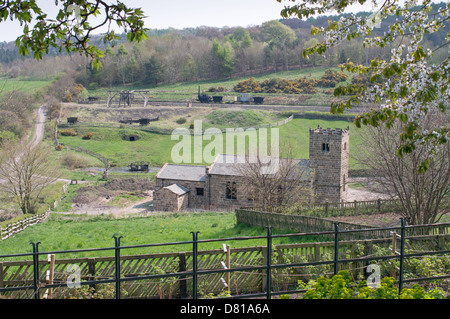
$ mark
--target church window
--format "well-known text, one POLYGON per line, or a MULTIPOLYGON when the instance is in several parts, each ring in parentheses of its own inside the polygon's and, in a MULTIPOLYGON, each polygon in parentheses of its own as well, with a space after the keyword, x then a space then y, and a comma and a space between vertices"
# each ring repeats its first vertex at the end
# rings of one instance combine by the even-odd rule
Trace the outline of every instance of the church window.
POLYGON ((236 182, 227 182, 226 187, 226 198, 229 199, 237 199, 237 189, 236 182))

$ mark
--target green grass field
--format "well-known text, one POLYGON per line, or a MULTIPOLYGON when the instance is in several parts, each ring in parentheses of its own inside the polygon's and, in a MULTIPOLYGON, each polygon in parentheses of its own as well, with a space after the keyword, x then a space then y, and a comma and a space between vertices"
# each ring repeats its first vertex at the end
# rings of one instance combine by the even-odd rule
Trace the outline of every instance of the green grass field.
MULTIPOLYGON (((202 212, 204 213, 168 213, 154 216, 117 219, 109 216, 88 217, 83 215, 71 216, 52 214, 47 221, 29 228, 13 237, 0 243, 0 254, 6 254, 27 253, 32 251, 30 242, 41 242, 39 249, 42 252, 79 249, 114 247, 114 241, 112 237, 114 234, 122 236, 121 246, 129 246, 156 243, 164 243, 188 241, 192 240, 191 231, 200 231, 199 239, 231 238, 241 236, 258 236, 266 234, 266 229, 259 227, 252 227, 241 224, 236 224, 235 213, 202 212)), ((179 244, 179 245, 145 248, 123 249, 121 255, 127 255, 164 252, 187 251, 192 250, 192 244, 179 244)), ((114 251, 93 251, 95 252, 72 253, 58 254, 58 258, 103 256, 108 255, 113 255, 114 251)), ((226 242, 234 247, 262 246, 267 242, 263 239, 226 242)), ((275 244, 301 242, 312 240, 318 240, 318 238, 302 238, 292 237, 273 240, 275 244)), ((221 249, 223 242, 199 244, 199 250, 221 249)), ((275 231, 275 234, 284 232, 275 231)))
POLYGON ((16 91, 14 90, 23 91, 28 93, 32 93, 50 84, 52 81, 45 80, 41 81, 35 80, 8 79, 4 78, 0 78, 0 96, 2 96, 5 92, 16 91))
MULTIPOLYGON (((132 161, 149 161, 151 166, 161 166, 167 162, 171 163, 173 162, 171 154, 173 147, 181 140, 172 140, 170 135, 160 134, 128 129, 95 127, 75 127, 74 128, 78 134, 77 136, 60 136, 60 142, 73 146, 79 146, 89 149, 106 157, 116 165, 120 167, 128 166, 132 161), (127 141, 123 138, 124 134, 138 134, 140 139, 133 142, 127 141), (80 137, 87 132, 92 132, 94 137, 90 140, 85 140, 80 137)), ((352 133, 357 128, 351 123, 345 120, 308 119, 302 118, 293 120, 284 126, 279 127, 280 145, 281 153, 285 154, 288 148, 292 146, 292 153, 295 158, 309 158, 309 129, 319 126, 326 128, 345 128, 349 126, 352 133)), ((226 149, 226 138, 222 135, 223 145, 222 149, 218 148, 219 153, 225 153, 226 149)), ((203 140, 202 145, 203 149, 214 142, 214 137, 210 140, 203 140)), ((350 151, 357 140, 357 137, 350 134, 350 151)), ((194 137, 191 137, 191 153, 196 149, 194 146, 194 137)), ((355 161, 350 159, 350 168, 356 167, 355 161)), ((209 154, 214 158, 214 150, 210 154, 205 150, 204 154, 209 154)), ((211 164, 211 162, 204 161, 196 164, 211 164)), ((270 129, 268 138, 270 141, 270 129)), ((192 154, 190 159, 194 160, 192 154)))

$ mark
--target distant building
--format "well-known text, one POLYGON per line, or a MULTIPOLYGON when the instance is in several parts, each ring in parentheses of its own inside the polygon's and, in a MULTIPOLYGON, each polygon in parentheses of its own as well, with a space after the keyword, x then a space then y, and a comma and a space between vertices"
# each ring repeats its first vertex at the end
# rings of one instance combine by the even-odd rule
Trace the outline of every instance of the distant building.
MULTIPOLYGON (((236 167, 235 163, 239 163, 237 155, 220 154, 210 166, 187 165, 181 164, 165 164, 157 174, 154 196, 154 211, 176 211, 188 209, 205 209, 230 210, 245 206, 253 206, 253 202, 246 192, 244 178, 236 167)), ((298 165, 303 167, 309 173, 302 177, 312 186, 315 202, 337 202, 346 201, 347 197, 349 142, 349 128, 343 129, 324 129, 319 127, 310 131, 309 160, 303 159, 296 159, 298 165)))

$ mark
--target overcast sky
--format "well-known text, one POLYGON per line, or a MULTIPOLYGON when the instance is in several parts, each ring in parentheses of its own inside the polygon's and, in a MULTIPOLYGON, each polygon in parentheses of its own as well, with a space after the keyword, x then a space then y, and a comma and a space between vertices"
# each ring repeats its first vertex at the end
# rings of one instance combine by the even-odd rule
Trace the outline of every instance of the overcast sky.
MULTIPOLYGON (((162 29, 172 27, 178 29, 190 27, 205 26, 222 27, 226 26, 230 27, 239 26, 246 27, 252 25, 259 25, 263 22, 281 18, 280 13, 285 4, 293 2, 287 1, 280 3, 275 0, 124 0, 122 1, 131 7, 140 7, 144 10, 146 17, 146 27, 152 29, 162 29)), ((0 41, 14 41, 20 33, 22 29, 17 22, 13 22, 9 21, 0 23, 0 41)), ((54 17, 58 10, 54 0, 37 0, 38 4, 49 14, 49 17, 54 17)))

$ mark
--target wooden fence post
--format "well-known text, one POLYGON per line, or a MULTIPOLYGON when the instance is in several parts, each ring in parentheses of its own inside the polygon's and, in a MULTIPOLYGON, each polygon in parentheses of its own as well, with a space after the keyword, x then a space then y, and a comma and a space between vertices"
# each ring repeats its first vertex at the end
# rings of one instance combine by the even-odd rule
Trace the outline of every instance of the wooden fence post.
POLYGON ((396 254, 397 242, 397 234, 394 230, 393 234, 392 243, 392 250, 393 254, 396 254))
POLYGON ((0 262, 0 288, 4 288, 4 277, 3 262, 0 262))
MULTIPOLYGON (((87 263, 88 267, 88 272, 89 276, 88 280, 95 280, 96 270, 96 258, 89 258, 87 263)), ((96 285, 94 284, 88 285, 95 290, 96 289, 96 285)))
POLYGON ((313 261, 320 261, 320 245, 316 243, 314 243, 314 258, 315 260, 313 261))
MULTIPOLYGON (((226 265, 227 269, 230 269, 231 267, 231 252, 230 245, 226 245, 226 250, 227 248, 226 255, 226 265)), ((232 273, 228 272, 226 274, 226 282, 230 291, 231 291, 231 274, 232 273)))
MULTIPOLYGON (((395 255, 397 254, 397 250, 396 252, 397 246, 397 234, 394 230, 392 240, 392 254, 395 255)), ((395 279, 395 272, 393 267, 392 266, 391 273, 391 277, 394 277, 395 279)))
MULTIPOLYGON (((369 256, 372 254, 373 248, 373 240, 364 240, 364 256, 369 256)), ((367 280, 368 275, 367 271, 367 267, 369 266, 371 262, 367 260, 363 263, 365 264, 364 270, 364 274, 363 272, 364 278, 366 278, 367 280)))
MULTIPOLYGON (((47 260, 49 263, 49 270, 47 270, 46 278, 47 282, 48 285, 52 285, 54 280, 54 273, 55 259, 55 255, 53 254, 49 254, 47 260)), ((53 288, 48 288, 45 293, 44 295, 44 299, 52 298, 53 288)))

